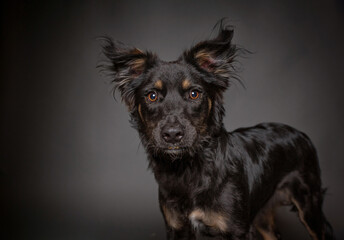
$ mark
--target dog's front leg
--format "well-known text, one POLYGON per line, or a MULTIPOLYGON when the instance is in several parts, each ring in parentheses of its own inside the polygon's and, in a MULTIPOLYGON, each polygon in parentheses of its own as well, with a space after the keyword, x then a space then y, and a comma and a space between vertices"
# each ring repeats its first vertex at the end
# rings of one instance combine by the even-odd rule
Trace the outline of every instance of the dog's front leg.
POLYGON ((167 206, 163 204, 160 205, 160 206, 164 219, 166 227, 167 234, 167 238, 168 240, 177 239, 188 239, 192 240, 195 239, 195 234, 193 229, 190 224, 184 216, 177 210, 167 206))
POLYGON ((167 232, 167 239, 170 240, 195 240, 196 238, 195 234, 193 230, 190 225, 186 226, 181 227, 183 228, 178 229, 174 229, 167 225, 166 224, 167 232))

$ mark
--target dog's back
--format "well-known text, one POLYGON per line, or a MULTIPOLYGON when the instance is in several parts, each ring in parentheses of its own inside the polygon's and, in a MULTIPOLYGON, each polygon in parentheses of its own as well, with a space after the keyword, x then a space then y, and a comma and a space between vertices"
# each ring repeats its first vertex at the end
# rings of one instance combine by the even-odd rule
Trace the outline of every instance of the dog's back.
POLYGON ((264 236, 278 236, 273 216, 276 207, 282 205, 291 205, 298 211, 300 220, 305 226, 312 237, 316 239, 322 239, 324 234, 327 239, 332 239, 332 230, 321 210, 324 191, 321 186, 320 170, 316 151, 308 136, 286 125, 274 123, 265 123, 249 128, 242 128, 230 133, 232 141, 232 147, 239 151, 242 158, 239 162, 243 162, 246 174, 249 191, 250 220, 252 221, 254 227, 264 236))

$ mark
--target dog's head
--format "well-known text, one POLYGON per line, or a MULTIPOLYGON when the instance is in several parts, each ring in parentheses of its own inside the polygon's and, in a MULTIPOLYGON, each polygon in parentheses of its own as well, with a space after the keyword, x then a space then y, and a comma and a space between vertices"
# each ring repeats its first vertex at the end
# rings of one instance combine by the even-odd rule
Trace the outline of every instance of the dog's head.
POLYGON ((161 61, 156 55, 149 52, 145 52, 138 49, 114 42, 110 38, 105 38, 104 53, 110 63, 102 67, 110 71, 113 76, 113 83, 119 91, 131 114, 132 122, 138 130, 143 143, 150 154, 162 153, 173 158, 186 154, 194 154, 210 138, 219 133, 223 126, 222 121, 224 114, 224 109, 222 105, 222 97, 223 93, 229 85, 230 80, 233 76, 233 64, 237 51, 236 46, 232 44, 233 30, 228 27, 220 27, 218 36, 212 39, 201 42, 182 54, 176 61, 170 62, 161 61))

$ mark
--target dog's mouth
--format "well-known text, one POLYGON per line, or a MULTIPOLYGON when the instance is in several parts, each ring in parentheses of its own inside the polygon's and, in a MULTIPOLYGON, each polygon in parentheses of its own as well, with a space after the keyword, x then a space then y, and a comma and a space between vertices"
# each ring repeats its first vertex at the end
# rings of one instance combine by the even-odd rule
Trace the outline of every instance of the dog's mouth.
POLYGON ((186 149, 185 147, 177 146, 170 146, 168 147, 163 149, 165 153, 174 155, 178 155, 183 153, 186 149))
POLYGON ((181 150, 182 148, 183 147, 175 146, 171 146, 166 149, 168 150, 181 150))

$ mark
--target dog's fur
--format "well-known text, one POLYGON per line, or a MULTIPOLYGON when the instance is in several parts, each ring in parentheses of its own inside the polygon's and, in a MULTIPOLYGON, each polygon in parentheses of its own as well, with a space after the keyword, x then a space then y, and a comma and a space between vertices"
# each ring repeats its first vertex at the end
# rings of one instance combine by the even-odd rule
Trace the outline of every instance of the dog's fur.
POLYGON ((265 123, 249 128, 243 128, 230 132, 226 131, 222 122, 224 114, 223 95, 234 75, 234 62, 239 49, 232 43, 233 29, 220 24, 218 37, 201 42, 182 54, 178 60, 171 62, 162 61, 156 55, 104 38, 103 51, 109 62, 100 66, 108 71, 113 75, 113 82, 129 109, 133 126, 137 129, 148 156, 149 164, 159 185, 159 203, 166 225, 168 239, 195 239, 202 234, 217 239, 262 239, 267 240, 280 239, 274 221, 274 212, 276 207, 282 205, 292 205, 313 240, 333 239, 331 227, 322 212, 323 190, 321 186, 320 171, 316 151, 309 138, 305 134, 286 125, 275 123, 265 123))

